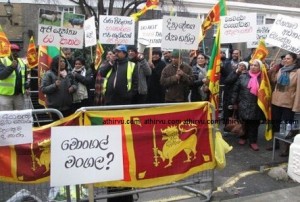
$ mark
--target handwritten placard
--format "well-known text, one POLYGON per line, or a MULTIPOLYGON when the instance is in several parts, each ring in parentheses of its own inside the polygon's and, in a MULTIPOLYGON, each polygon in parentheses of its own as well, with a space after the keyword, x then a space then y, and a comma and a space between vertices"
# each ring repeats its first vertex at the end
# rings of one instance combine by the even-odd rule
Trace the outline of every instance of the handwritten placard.
POLYGON ((83 30, 81 30, 73 28, 66 28, 49 25, 45 25, 39 24, 38 29, 38 45, 55 46, 73 48, 82 48, 83 46, 83 30))
POLYGON ((51 186, 58 186, 93 183, 117 180, 121 180, 124 178, 123 171, 122 139, 121 125, 107 126, 73 126, 55 127, 51 128, 51 171, 50 182, 51 186))
POLYGON ((32 110, 19 110, 21 111, 15 110, 17 111, 0 111, 0 146, 14 145, 32 143, 33 139, 32 127, 33 121, 32 114, 32 110))
POLYGON ((221 27, 220 31, 221 39, 221 43, 238 43, 250 41, 255 41, 256 39, 257 23, 257 14, 255 13, 243 13, 245 14, 241 14, 226 16, 221 16, 221 27))
POLYGON ((290 17, 278 14, 276 19, 266 39, 266 42, 291 52, 298 54, 300 54, 300 26, 299 19, 290 17))
MULTIPOLYGON (((272 24, 266 24, 262 25, 257 25, 257 30, 256 41, 247 42, 247 48, 256 48, 258 45, 259 40, 262 39, 266 39, 267 36, 270 31, 270 30, 272 26, 272 24)), ((266 43, 266 46, 268 47, 272 46, 270 44, 266 43)))
POLYGON ((138 39, 142 38, 145 39, 149 40, 150 44, 150 45, 146 47, 161 47, 162 35, 162 25, 163 21, 161 20, 149 20, 145 21, 139 21, 138 34, 138 39))
POLYGON ((96 36, 95 17, 94 16, 84 21, 84 25, 85 41, 85 47, 89 47, 95 45, 96 45, 97 41, 96 36))
POLYGON ((100 15, 99 20, 100 25, 99 28, 99 39, 102 44, 123 44, 132 45, 134 44, 135 28, 135 23, 133 19, 133 18, 125 16, 114 16, 100 15))
POLYGON ((162 49, 186 49, 188 50, 193 49, 197 49, 198 47, 198 40, 200 31, 200 26, 201 24, 200 19, 194 18, 179 17, 173 16, 163 16, 162 38, 162 49))

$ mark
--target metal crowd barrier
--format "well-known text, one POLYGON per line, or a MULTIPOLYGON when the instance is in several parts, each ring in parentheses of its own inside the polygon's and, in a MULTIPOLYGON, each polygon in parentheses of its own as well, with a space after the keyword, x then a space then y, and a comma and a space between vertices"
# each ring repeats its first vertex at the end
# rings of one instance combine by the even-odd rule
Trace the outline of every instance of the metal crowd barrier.
MULTIPOLYGON (((157 191, 165 191, 161 194, 166 198, 166 190, 174 190, 169 192, 170 193, 170 197, 174 197, 174 193, 183 194, 189 194, 190 197, 198 197, 200 201, 210 201, 212 194, 213 190, 214 176, 214 171, 215 170, 211 169, 200 172, 185 179, 169 184, 147 188, 135 188, 123 190, 116 188, 115 189, 110 187, 108 192, 107 188, 93 188, 94 197, 93 201, 105 201, 105 199, 116 197, 129 195, 133 195, 135 201, 139 201, 139 197, 141 199, 140 202, 146 200, 139 195, 141 193, 157 191)), ((149 104, 129 105, 107 106, 88 107, 84 107, 78 110, 85 111, 99 111, 112 110, 131 109, 135 109, 155 107, 161 106, 180 105, 185 103, 164 103, 162 104, 149 104)), ((210 104, 212 111, 212 120, 216 120, 214 107, 210 104)), ((154 197, 160 194, 151 194, 151 200, 155 200, 154 197)), ((213 138, 215 138, 216 128, 213 128, 213 138)), ((91 199, 81 199, 80 201, 86 202, 91 199)))
MULTIPOLYGON (((49 182, 36 184, 17 183, 1 182, 0 180, 0 202, 41 202, 48 201, 48 195, 50 188, 50 184, 49 182)), ((50 108, 46 109, 33 109, 32 112, 33 115, 40 114, 47 114, 51 113, 56 114, 59 118, 63 118, 63 116, 61 112, 55 109, 51 109, 50 108)), ((66 187, 66 188, 67 195, 71 195, 69 193, 69 187, 66 187)))
MULTIPOLYGON (((166 198, 166 190, 170 191, 170 197, 174 197, 174 193, 183 194, 189 194, 190 197, 198 197, 202 201, 210 201, 213 192, 214 174, 214 170, 212 169, 200 172, 180 181, 169 184, 149 188, 129 189, 125 191, 114 191, 111 187, 109 194, 106 188, 93 187, 92 189, 93 201, 104 201, 109 198, 128 195, 133 195, 136 200, 144 201, 144 199, 138 195, 141 193, 163 191, 162 195, 166 198)), ((25 201, 40 202, 49 201, 48 198, 50 187, 50 182, 36 184, 16 183, 0 182, 0 202, 21 202, 25 201), (15 198, 22 198, 22 200, 9 200, 14 194, 19 196, 15 198)), ((105 110, 135 109, 163 106, 176 105, 181 105, 185 103, 164 103, 162 104, 131 105, 108 106, 88 107, 84 107, 78 110, 86 111, 105 110)), ((64 118, 61 112, 55 109, 35 109, 31 111, 33 114, 52 113, 56 113, 60 118, 64 118)), ((80 186, 76 185, 76 201, 89 201, 92 199, 80 198, 80 186)), ((65 187, 67 198, 61 201, 71 201, 70 186, 65 187)), ((215 135, 217 129, 213 128, 213 135, 215 135)), ((212 119, 215 120, 215 113, 212 114, 212 119)), ((150 196, 153 201, 153 197, 158 194, 154 194, 150 196)), ((211 104, 212 112, 216 111, 211 104)))

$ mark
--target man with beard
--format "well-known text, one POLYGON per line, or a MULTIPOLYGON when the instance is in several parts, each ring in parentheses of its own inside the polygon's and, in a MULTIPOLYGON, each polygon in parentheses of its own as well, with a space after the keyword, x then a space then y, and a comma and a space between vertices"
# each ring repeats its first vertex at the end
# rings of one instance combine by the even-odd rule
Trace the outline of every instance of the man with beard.
POLYGON ((166 89, 165 94, 165 102, 168 103, 183 102, 187 102, 191 84, 193 83, 193 78, 192 67, 182 61, 179 50, 173 50, 172 55, 172 63, 168 65, 163 69, 160 81, 161 85, 166 89))
MULTIPOLYGON (((231 72, 236 70, 240 61, 241 61, 240 56, 241 58, 241 51, 237 49, 234 49, 232 55, 232 59, 225 61, 224 65, 221 69, 221 83, 224 83, 229 74, 230 76, 231 72)), ((224 124, 226 125, 228 121, 228 118, 232 116, 233 111, 230 109, 228 109, 229 104, 230 106, 231 90, 232 90, 230 86, 229 85, 225 85, 224 87, 223 102, 223 116, 224 124)))

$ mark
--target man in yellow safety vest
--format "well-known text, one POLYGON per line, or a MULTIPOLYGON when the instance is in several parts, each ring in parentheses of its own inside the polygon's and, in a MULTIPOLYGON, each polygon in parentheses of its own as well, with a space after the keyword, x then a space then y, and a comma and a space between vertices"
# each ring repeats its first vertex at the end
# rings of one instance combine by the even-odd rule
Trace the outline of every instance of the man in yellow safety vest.
POLYGON ((124 45, 120 45, 116 47, 115 52, 116 59, 115 62, 110 61, 100 69, 101 76, 105 78, 103 84, 104 104, 107 105, 121 105, 132 104, 133 98, 137 93, 138 85, 138 74, 136 66, 135 68, 135 63, 129 61, 128 58, 127 47, 124 45))
POLYGON ((22 59, 17 55, 20 50, 19 46, 15 44, 11 44, 12 55, 9 57, 0 58, 0 111, 15 110, 20 110, 24 109, 24 94, 29 92, 29 86, 27 82, 27 73, 26 66, 22 59))

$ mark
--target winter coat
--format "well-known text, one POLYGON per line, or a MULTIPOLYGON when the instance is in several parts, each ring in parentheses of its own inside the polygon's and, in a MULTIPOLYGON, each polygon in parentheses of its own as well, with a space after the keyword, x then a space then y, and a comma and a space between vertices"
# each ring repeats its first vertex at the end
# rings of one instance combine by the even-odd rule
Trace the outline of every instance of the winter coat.
MULTIPOLYGON (((275 88, 272 94, 272 104, 277 106, 282 107, 288 108, 295 112, 300 112, 300 69, 295 69, 289 73, 290 83, 286 91, 280 91, 275 87, 275 88)), ((277 75, 277 79, 280 77, 281 73, 281 69, 280 69, 277 75)))
POLYGON ((165 96, 165 102, 184 102, 188 101, 188 97, 190 86, 193 82, 193 78, 192 69, 189 65, 185 64, 186 63, 181 64, 179 68, 185 73, 178 81, 176 75, 178 67, 179 66, 171 64, 168 65, 163 69, 160 81, 162 86, 166 89, 165 96))
POLYGON ((165 90, 163 86, 160 83, 161 74, 166 65, 161 59, 160 59, 156 61, 152 61, 155 67, 155 68, 152 69, 152 73, 148 78, 148 102, 151 103, 162 103, 164 102, 165 90))
POLYGON ((125 59, 117 59, 115 63, 112 66, 108 63, 100 69, 100 73, 102 77, 106 77, 106 76, 111 69, 112 71, 107 81, 107 85, 105 91, 105 105, 119 105, 132 104, 132 100, 135 95, 137 94, 138 88, 138 70, 136 66, 135 66, 132 77, 132 86, 130 91, 128 91, 127 86, 127 70, 128 58, 123 58, 125 59), (116 77, 115 87, 114 85, 114 81, 116 77))
MULTIPOLYGON (((247 73, 240 75, 238 79, 235 83, 233 89, 233 91, 231 97, 231 104, 238 104, 238 108, 239 116, 242 120, 264 120, 265 118, 263 113, 257 103, 258 97, 249 92, 251 91, 250 90, 247 86, 251 76, 247 73)), ((260 75, 258 79, 260 83, 260 75)))

